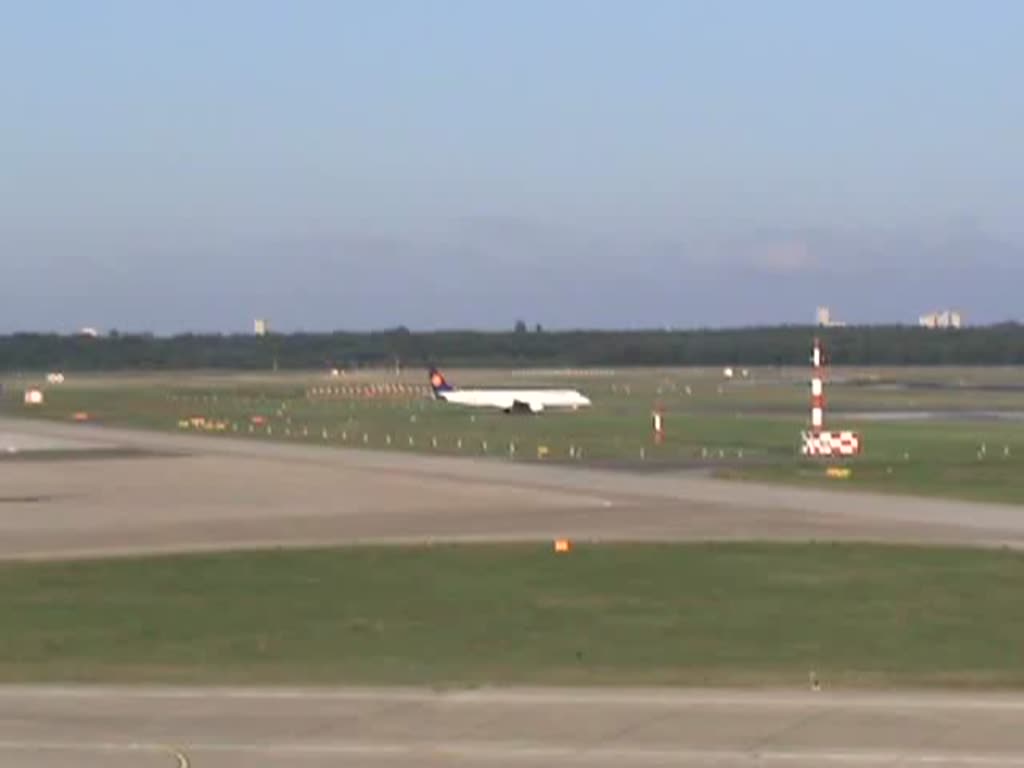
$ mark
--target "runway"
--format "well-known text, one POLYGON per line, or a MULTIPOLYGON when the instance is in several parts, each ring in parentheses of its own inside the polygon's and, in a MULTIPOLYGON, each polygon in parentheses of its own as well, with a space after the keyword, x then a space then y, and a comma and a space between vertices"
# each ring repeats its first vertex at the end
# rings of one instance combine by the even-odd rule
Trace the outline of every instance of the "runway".
POLYGON ((0 764, 31 768, 150 768, 242 768, 350 766, 549 766, 554 765, 743 767, 748 766, 955 766, 998 767, 1024 766, 1024 700, 1006 696, 889 695, 798 692, 764 692, 561 690, 489 690, 437 693, 409 690, 373 690, 30 688, 0 688, 0 764))
MULTIPOLYGON (((602 540, 737 539, 850 539, 1018 546, 1024 542, 1024 515, 1017 507, 720 482, 692 474, 649 474, 326 448, 318 446, 104 429, 93 426, 0 420, 0 438, 24 451, 59 450, 62 458, 0 460, 0 559, 40 559, 154 552, 421 540, 549 540, 553 535, 602 540)), ((952 694, 858 694, 828 690, 761 692, 556 690, 484 690, 441 693, 422 690, 347 690, 0 687, 0 764, 29 768, 259 768, 263 766, 548 766, 553 765, 739 767, 752 766, 947 766, 1024 767, 1024 697, 952 694)))
POLYGON ((8 445, 60 446, 71 460, 0 460, 0 558, 41 558, 319 544, 425 540, 547 540, 556 536, 603 540, 775 539, 851 539, 1020 546, 1024 541, 1024 514, 1014 506, 822 491, 713 480, 693 473, 647 474, 490 460, 337 449, 322 446, 146 432, 9 419, 0 421, 0 433, 8 445))

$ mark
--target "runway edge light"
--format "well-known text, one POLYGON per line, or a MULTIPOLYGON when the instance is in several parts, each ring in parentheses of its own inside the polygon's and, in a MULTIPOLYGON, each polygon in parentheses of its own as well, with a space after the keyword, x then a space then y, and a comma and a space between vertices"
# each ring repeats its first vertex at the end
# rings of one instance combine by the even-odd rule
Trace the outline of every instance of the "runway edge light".
POLYGON ((571 540, 567 539, 556 539, 554 542, 554 552, 560 554, 565 554, 570 552, 572 548, 571 540))

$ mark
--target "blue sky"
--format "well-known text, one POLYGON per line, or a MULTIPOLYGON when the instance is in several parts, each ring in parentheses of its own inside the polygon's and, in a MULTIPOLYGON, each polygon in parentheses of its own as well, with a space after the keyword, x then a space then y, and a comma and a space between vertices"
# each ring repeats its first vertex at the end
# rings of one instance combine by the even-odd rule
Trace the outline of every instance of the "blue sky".
POLYGON ((244 329, 264 314, 279 328, 508 327, 519 317, 554 327, 686 326, 809 321, 818 302, 853 322, 911 321, 921 312, 951 303, 979 322, 1020 316, 1017 286, 1024 284, 1024 92, 1022 88, 1024 5, 1013 0, 785 1, 416 0, 170 1, 42 0, 0 3, 0 256, 4 270, 0 331, 96 326, 162 332, 244 329))

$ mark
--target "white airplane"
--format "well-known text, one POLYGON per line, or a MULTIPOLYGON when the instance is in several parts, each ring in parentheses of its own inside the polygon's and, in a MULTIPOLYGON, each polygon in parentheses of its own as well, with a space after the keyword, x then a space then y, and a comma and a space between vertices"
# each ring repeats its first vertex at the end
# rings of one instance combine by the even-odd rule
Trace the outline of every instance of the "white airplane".
POLYGON ((548 408, 558 408, 576 410, 591 405, 591 400, 576 390, 538 389, 459 389, 449 385, 442 373, 435 368, 430 368, 430 382, 435 398, 450 403, 473 407, 487 407, 501 409, 507 413, 518 412, 538 413, 548 408))

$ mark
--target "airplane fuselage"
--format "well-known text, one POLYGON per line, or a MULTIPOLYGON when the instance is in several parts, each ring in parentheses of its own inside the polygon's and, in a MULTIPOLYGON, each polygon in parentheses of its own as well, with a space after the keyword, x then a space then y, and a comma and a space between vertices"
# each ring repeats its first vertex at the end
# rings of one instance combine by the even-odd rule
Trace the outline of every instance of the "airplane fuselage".
POLYGON ((573 410, 591 405, 590 399, 575 390, 536 389, 530 390, 507 389, 455 389, 437 393, 438 397, 450 403, 474 407, 491 407, 507 411, 526 410, 536 413, 551 408, 573 410))

